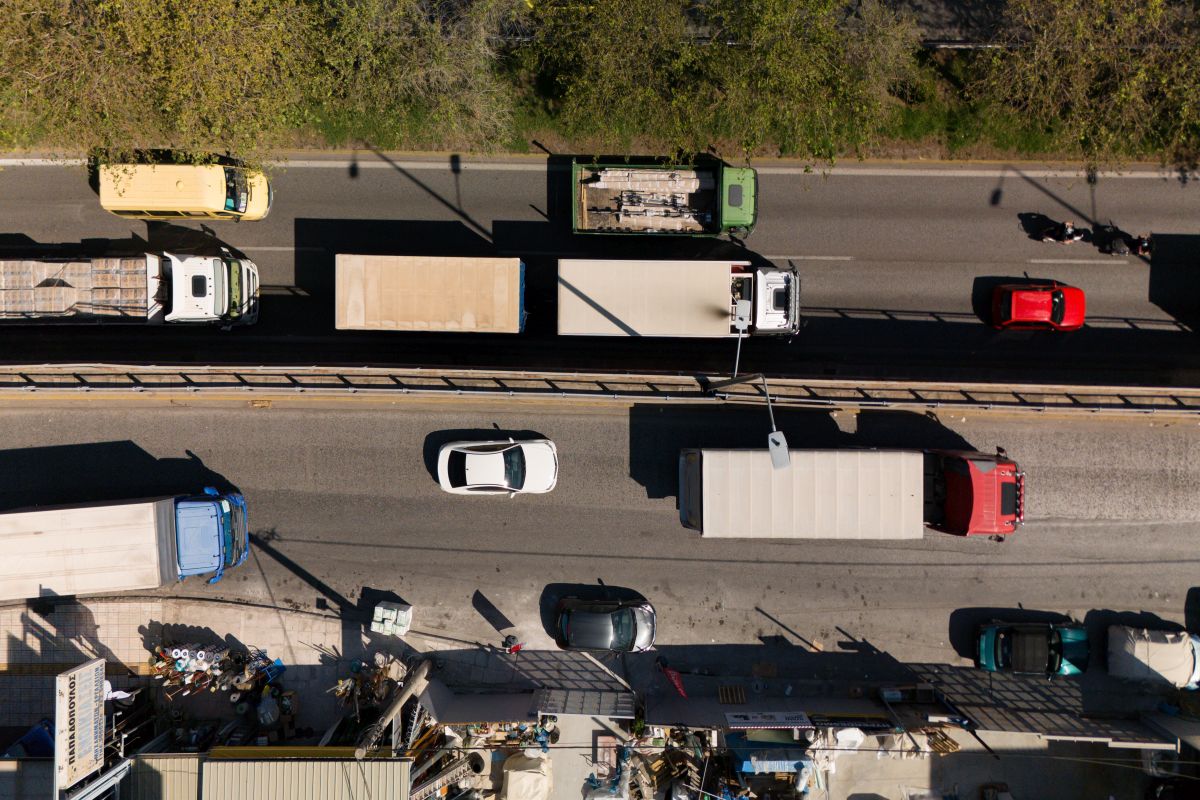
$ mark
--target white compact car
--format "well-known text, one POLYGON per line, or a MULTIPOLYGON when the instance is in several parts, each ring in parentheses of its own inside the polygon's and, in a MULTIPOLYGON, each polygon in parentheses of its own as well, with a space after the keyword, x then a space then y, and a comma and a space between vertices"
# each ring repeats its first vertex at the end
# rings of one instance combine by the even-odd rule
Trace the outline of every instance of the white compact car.
POLYGON ((522 493, 548 493, 557 483, 558 463, 556 448, 552 441, 543 439, 516 442, 510 438, 502 441, 453 442, 443 445, 438 454, 437 473, 440 486, 446 492, 457 494, 506 494, 510 497, 522 493))

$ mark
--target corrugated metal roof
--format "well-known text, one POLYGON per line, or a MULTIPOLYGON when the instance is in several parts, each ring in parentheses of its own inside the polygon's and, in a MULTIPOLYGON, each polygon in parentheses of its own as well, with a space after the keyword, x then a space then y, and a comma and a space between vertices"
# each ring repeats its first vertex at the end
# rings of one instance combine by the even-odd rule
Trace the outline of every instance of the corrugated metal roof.
POLYGON ((287 759, 225 760, 205 761, 202 769, 201 800, 237 800, 279 798, 296 800, 407 800, 409 793, 409 777, 410 761, 397 759, 370 759, 362 761, 351 759, 287 759))
POLYGON ((121 785, 121 796, 123 800, 197 800, 199 789, 199 756, 192 754, 177 754, 155 755, 139 755, 132 758, 132 769, 121 785))

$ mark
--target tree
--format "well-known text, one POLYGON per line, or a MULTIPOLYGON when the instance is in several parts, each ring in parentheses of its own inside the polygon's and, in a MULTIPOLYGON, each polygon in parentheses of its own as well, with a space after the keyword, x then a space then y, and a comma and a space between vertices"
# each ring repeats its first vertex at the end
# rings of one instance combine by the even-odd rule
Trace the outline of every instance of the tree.
POLYGON ((357 138, 381 137, 385 146, 488 147, 503 139, 511 131, 512 100, 508 89, 497 75, 496 37, 503 22, 517 13, 518 0, 323 0, 321 12, 327 23, 321 48, 321 78, 316 85, 316 103, 324 112, 340 118, 347 135, 357 138))
POLYGON ((1067 145, 1076 148, 1089 168, 1118 164, 1123 158, 1156 151, 1166 160, 1184 163, 1195 160, 1200 133, 1197 99, 1200 94, 1200 38, 1195 15, 1186 4, 1161 0, 1009 0, 1000 49, 996 50, 975 90, 980 96, 1016 111, 1033 125, 1058 132, 1067 145))
POLYGON ((918 40, 914 24, 874 0, 862 0, 848 16, 844 3, 833 0, 715 0, 705 8, 714 32, 704 60, 709 79, 720 99, 717 110, 721 128, 734 134, 748 153, 770 143, 783 152, 830 161, 847 152, 861 152, 878 132, 890 103, 890 87, 912 76, 918 40))
POLYGON ((633 139, 663 139, 685 149, 694 144, 690 131, 696 112, 694 103, 701 94, 696 85, 700 77, 695 64, 696 47, 686 14, 690 0, 537 0, 532 9, 533 40, 526 56, 532 61, 552 113, 558 114, 568 131, 598 147, 627 147, 633 139))
POLYGON ((207 0, 201 7, 188 0, 105 0, 101 2, 70 2, 66 0, 9 0, 0 21, 0 122, 8 144, 94 149, 116 156, 139 148, 168 148, 188 152, 226 151, 253 158, 261 156, 290 133, 302 95, 311 17, 297 0, 207 0))

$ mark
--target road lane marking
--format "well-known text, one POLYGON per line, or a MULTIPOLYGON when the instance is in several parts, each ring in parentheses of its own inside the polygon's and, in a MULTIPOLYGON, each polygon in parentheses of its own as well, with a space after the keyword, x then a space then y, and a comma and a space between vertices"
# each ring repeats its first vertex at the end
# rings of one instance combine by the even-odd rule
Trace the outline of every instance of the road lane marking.
POLYGON ((1029 259, 1029 263, 1036 264, 1125 264, 1131 263, 1129 261, 1109 258, 1110 259, 1029 259))
POLYGON ((813 255, 767 255, 763 258, 774 261, 781 260, 797 260, 820 261, 852 261, 856 258, 852 256, 813 255))
MULTIPOLYGON (((1047 169, 1024 169, 1019 165, 982 168, 924 167, 878 167, 844 164, 826 168, 816 167, 755 164, 751 163, 761 175, 796 175, 862 177, 920 177, 997 178, 1010 177, 1087 179, 1086 173, 1077 168, 1047 169)), ((282 168, 313 169, 394 169, 398 168, 408 171, 451 170, 450 156, 429 160, 404 160, 382 161, 368 155, 362 160, 340 158, 328 159, 304 159, 269 161, 269 165, 282 168)), ((460 160, 454 169, 458 171, 511 172, 546 172, 549 165, 540 158, 529 162, 493 162, 460 160)), ((0 159, 0 167, 41 167, 84 166, 88 161, 77 158, 63 158, 11 157, 0 159)), ((1099 172, 1095 177, 1106 179, 1135 179, 1176 180, 1179 176, 1173 171, 1140 170, 1127 172, 1099 172)))
POLYGON ((285 252, 290 252, 295 251, 299 252, 314 251, 327 251, 329 248, 318 246, 304 246, 300 247, 292 246, 242 246, 237 249, 244 251, 285 252))

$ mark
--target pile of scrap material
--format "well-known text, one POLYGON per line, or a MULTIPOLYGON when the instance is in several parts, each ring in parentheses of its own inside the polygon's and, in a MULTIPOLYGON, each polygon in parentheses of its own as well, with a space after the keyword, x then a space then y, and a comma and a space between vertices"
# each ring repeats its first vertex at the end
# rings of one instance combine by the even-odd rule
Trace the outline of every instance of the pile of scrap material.
POLYGON ((335 695, 341 706, 352 709, 353 716, 356 722, 362 721, 362 712, 367 709, 377 709, 386 702, 398 684, 402 683, 408 671, 406 666, 394 656, 383 653, 375 653, 373 664, 354 660, 351 665, 351 675, 340 680, 326 691, 335 695))
POLYGON ((164 694, 168 700, 207 690, 211 692, 236 690, 234 694, 253 692, 274 681, 284 672, 285 668, 280 659, 271 659, 264 650, 253 649, 246 653, 237 652, 223 644, 206 644, 189 643, 180 645, 160 645, 154 648, 150 660, 151 673, 164 685, 164 694))

